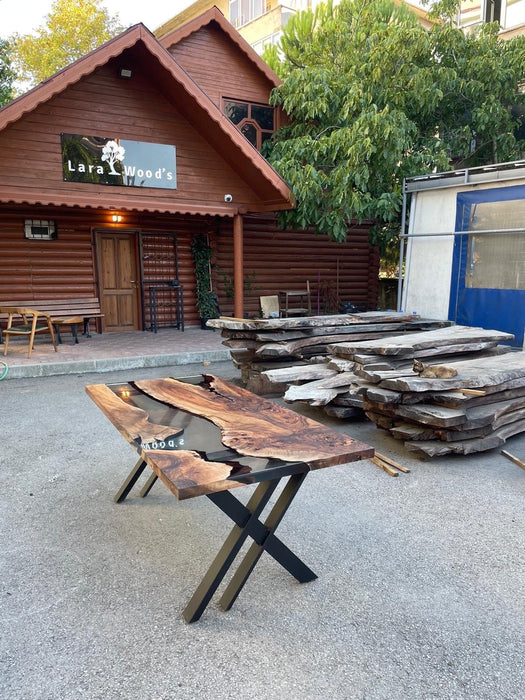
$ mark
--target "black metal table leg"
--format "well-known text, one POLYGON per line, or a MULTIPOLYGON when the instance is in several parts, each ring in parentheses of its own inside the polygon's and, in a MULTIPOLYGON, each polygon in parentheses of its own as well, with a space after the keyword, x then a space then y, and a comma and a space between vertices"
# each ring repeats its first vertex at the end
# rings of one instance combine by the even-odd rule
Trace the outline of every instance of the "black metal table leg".
MULTIPOLYGON (((230 609, 243 587, 256 564, 265 550, 270 552, 268 546, 268 540, 275 531, 281 521, 307 475, 306 472, 291 476, 273 508, 264 522, 264 526, 268 532, 268 537, 260 543, 256 541, 252 544, 229 583, 220 600, 221 607, 225 610, 230 609)), ((304 580, 313 580, 317 576, 309 570, 311 576, 304 580)), ((290 570, 286 560, 281 562, 285 569, 290 570)), ((297 557, 293 555, 290 565, 296 564, 297 557)))
POLYGON ((78 336, 77 328, 77 324, 73 323, 72 325, 71 323, 72 341, 72 345, 77 344, 79 343, 78 336))
MULTIPOLYGON (((60 333, 59 324, 53 324, 53 326, 56 338, 57 344, 62 344, 61 336, 60 333)), ((1 335, 0 337, 1 339, 1 335)))
POLYGON ((148 479, 146 483, 140 492, 140 496, 143 498, 146 497, 157 480, 158 478, 155 473, 152 473, 148 479))
POLYGON ((289 477, 288 481, 264 523, 260 522, 259 517, 281 478, 260 483, 246 506, 239 501, 228 491, 208 494, 208 498, 212 501, 236 523, 183 613, 184 619, 188 622, 193 622, 199 619, 234 560, 247 537, 251 537, 254 541, 227 587, 219 602, 225 611, 231 607, 263 552, 266 551, 300 582, 307 582, 317 578, 315 573, 275 536, 275 531, 293 500, 308 472, 303 472, 289 477))
POLYGON ((254 524, 258 522, 258 517, 263 510, 278 484, 279 479, 260 483, 247 504, 248 515, 243 526, 235 525, 214 560, 183 612, 184 619, 189 623, 199 619, 238 553, 247 537, 251 535, 254 524))
POLYGON ((141 475, 147 465, 147 463, 141 458, 140 458, 125 480, 114 498, 114 502, 119 503, 125 499, 141 475))
MULTIPOLYGON (((259 545, 263 545, 266 552, 270 555, 300 583, 308 582, 317 578, 316 574, 269 529, 266 524, 257 521, 253 526, 250 536, 259 545)), ((247 516, 247 508, 232 495, 231 491, 225 491, 207 496, 212 501, 238 525, 242 526, 247 516)))

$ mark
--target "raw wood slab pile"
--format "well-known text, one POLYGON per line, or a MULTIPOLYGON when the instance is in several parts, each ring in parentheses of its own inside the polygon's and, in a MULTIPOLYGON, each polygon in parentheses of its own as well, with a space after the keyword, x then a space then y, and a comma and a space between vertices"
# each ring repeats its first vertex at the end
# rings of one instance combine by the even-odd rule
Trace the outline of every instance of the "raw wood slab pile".
POLYGON ((329 343, 344 341, 370 340, 444 326, 442 322, 422 320, 419 316, 394 312, 366 312, 362 313, 322 316, 247 320, 231 318, 221 318, 208 321, 209 326, 220 329, 224 345, 228 347, 235 366, 241 370, 241 378, 245 386, 256 393, 284 393, 287 385, 294 381, 294 372, 300 367, 300 381, 307 381, 326 376, 326 367, 322 363, 327 357, 329 343), (270 376, 267 371, 283 370, 283 378, 270 376))
POLYGON ((291 384, 285 394, 286 401, 303 401, 315 406, 324 406, 327 413, 340 418, 348 418, 361 413, 358 409, 363 409, 363 396, 371 383, 375 383, 376 379, 371 377, 370 371, 393 371, 397 374, 401 369, 412 375, 413 358, 429 361, 434 355, 444 359, 457 359, 457 353, 469 353, 471 357, 493 350, 500 341, 512 337, 508 334, 460 326, 449 326, 444 328, 435 328, 431 331, 414 333, 353 342, 334 343, 328 346, 329 355, 325 366, 318 368, 316 377, 303 376, 300 367, 293 370, 281 369, 268 370, 263 373, 271 381, 280 381, 291 384))
POLYGON ((421 377, 417 375, 381 378, 377 388, 367 390, 363 402, 367 416, 379 426, 388 430, 394 437, 404 440, 407 449, 428 456, 434 456, 452 453, 467 454, 489 450, 504 444, 508 438, 525 430, 525 352, 509 352, 506 354, 447 362, 447 366, 456 370, 458 375, 446 379, 421 377))
POLYGON ((322 379, 297 387, 291 386, 284 396, 287 401, 303 400, 325 406, 326 411, 344 418, 346 408, 361 404, 367 415, 379 427, 389 430, 392 436, 404 440, 407 449, 430 456, 452 453, 466 454, 487 450, 502 445, 509 437, 525 430, 525 353, 512 351, 498 343, 514 339, 511 334, 462 326, 452 327, 377 341, 331 345, 332 359, 326 367, 337 372, 322 379), (414 372, 414 358, 423 364, 414 372))

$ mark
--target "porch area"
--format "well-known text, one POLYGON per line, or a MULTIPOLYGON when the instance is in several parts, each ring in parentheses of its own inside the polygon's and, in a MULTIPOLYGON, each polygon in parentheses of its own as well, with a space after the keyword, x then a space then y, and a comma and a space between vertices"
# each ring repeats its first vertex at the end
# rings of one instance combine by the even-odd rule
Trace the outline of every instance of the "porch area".
MULTIPOLYGON (((0 361, 7 364, 6 379, 108 371, 207 362, 230 360, 230 352, 222 345, 220 332, 212 330, 203 330, 197 327, 187 327, 184 332, 171 328, 160 329, 157 333, 142 331, 123 333, 92 333, 91 339, 79 334, 79 343, 72 346, 70 334, 64 334, 63 343, 58 346, 55 354, 49 335, 36 336, 31 358, 27 358, 27 338, 14 338, 10 341, 8 355, 3 357, 3 345, 0 345, 0 361)), ((0 378, 6 372, 4 366, 0 365, 0 378)))

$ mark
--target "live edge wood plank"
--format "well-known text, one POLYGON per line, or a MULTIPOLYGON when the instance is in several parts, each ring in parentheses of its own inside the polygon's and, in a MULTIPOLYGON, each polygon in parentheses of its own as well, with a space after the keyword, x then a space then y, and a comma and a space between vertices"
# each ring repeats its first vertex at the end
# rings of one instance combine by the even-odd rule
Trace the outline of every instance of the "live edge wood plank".
MULTIPOLYGON (((434 330, 406 335, 368 341, 364 341, 353 343, 339 343, 334 351, 338 354, 348 355, 357 352, 373 354, 413 357, 416 351, 461 344, 483 343, 490 342, 505 342, 513 339, 514 335, 498 331, 457 325, 434 330)), ((327 349, 331 351, 331 346, 327 349)))
POLYGON ((181 500, 220 491, 232 489, 244 485, 250 481, 237 481, 231 478, 236 473, 249 473, 249 468, 243 468, 237 463, 216 462, 204 460, 198 452, 186 450, 172 452, 156 450, 148 450, 143 452, 145 461, 159 478, 177 498, 181 500))
POLYGON ((85 391, 127 441, 134 446, 157 476, 179 500, 245 485, 246 481, 240 482, 231 479, 232 474, 250 471, 235 462, 227 463, 206 461, 197 452, 186 450, 166 450, 144 449, 145 445, 174 439, 184 431, 182 429, 150 423, 146 411, 129 404, 105 385, 88 385, 85 391))
POLYGON ((174 439, 184 431, 178 428, 150 423, 147 412, 135 406, 129 404, 112 391, 108 386, 102 384, 85 386, 86 392, 122 435, 133 445, 138 449, 143 444, 152 443, 174 439))
MULTIPOLYGON (((373 448, 324 427, 320 424, 211 376, 206 377, 208 384, 206 389, 171 379, 137 381, 133 384, 141 391, 158 400, 190 413, 207 418, 221 429, 223 444, 236 450, 238 454, 304 462, 310 470, 373 457, 373 448)), ((128 403, 105 385, 86 386, 86 392, 118 430, 138 451, 153 471, 179 500, 241 486, 249 482, 251 469, 234 460, 225 462, 206 461, 197 451, 149 449, 154 441, 166 441, 176 437, 179 432, 176 428, 151 423, 146 412, 128 403), (243 475, 241 482, 235 479, 235 475, 243 475)))
POLYGON ((195 415, 206 418, 220 428, 222 443, 243 455, 305 462, 311 470, 371 457, 375 454, 373 448, 335 431, 331 430, 312 420, 255 395, 241 388, 225 382, 212 375, 204 375, 207 383, 206 388, 189 384, 173 379, 155 379, 136 381, 134 385, 149 396, 195 415))

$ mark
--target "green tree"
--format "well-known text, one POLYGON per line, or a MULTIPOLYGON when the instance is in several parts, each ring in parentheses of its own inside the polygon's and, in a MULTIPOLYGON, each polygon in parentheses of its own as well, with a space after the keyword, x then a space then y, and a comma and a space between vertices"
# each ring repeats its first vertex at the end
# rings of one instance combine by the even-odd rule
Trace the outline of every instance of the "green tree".
POLYGON ((339 6, 321 5, 313 12, 298 13, 285 27, 280 48, 283 59, 277 64, 277 53, 268 56, 284 81, 271 98, 289 114, 291 123, 280 130, 269 146, 268 157, 279 173, 290 183, 298 202, 297 209, 281 214, 282 226, 312 226, 337 241, 344 241, 352 221, 375 221, 371 239, 385 247, 398 231, 403 178, 449 168, 453 164, 468 165, 516 158, 525 144, 516 142, 511 106, 524 100, 518 89, 525 62, 525 38, 504 42, 497 38, 497 25, 484 26, 477 35, 467 36, 448 22, 438 22, 429 32, 422 27, 408 7, 385 0, 343 0, 339 6))
POLYGON ((0 107, 11 101, 13 97, 13 82, 15 75, 11 67, 10 50, 10 46, 8 41, 4 39, 0 39, 0 107))
POLYGON ((38 28, 34 35, 22 35, 16 34, 11 37, 13 65, 20 80, 25 81, 31 85, 37 84, 86 54, 122 31, 118 16, 110 17, 107 10, 101 5, 101 0, 54 0, 50 12, 45 18, 45 24, 38 28))

